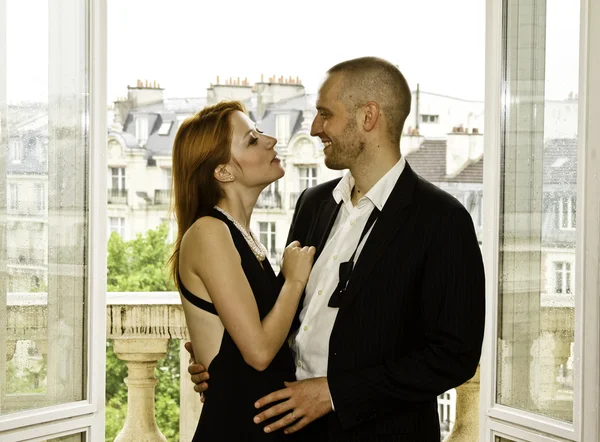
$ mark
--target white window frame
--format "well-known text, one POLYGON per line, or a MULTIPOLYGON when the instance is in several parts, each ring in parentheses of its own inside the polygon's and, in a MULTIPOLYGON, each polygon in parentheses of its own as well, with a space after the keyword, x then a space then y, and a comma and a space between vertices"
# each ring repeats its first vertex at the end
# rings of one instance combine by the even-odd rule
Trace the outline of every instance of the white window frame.
POLYGON ((258 223, 259 239, 263 242, 261 238, 264 233, 267 237, 267 241, 265 245, 264 241, 263 244, 269 253, 268 256, 272 258, 276 256, 277 250, 277 245, 276 221, 259 221, 258 223), (264 226, 266 229, 262 230, 264 226))
POLYGON ((574 209, 576 208, 576 196, 570 195, 563 195, 558 197, 558 225, 560 230, 575 230, 576 224, 576 214, 574 209), (565 221, 565 203, 566 201, 567 209, 566 213, 567 217, 565 221))
POLYGON ((126 183, 126 167, 111 167, 111 180, 110 184, 112 189, 123 190, 127 190, 126 183), (116 177, 117 187, 114 186, 114 180, 116 177))
POLYGON ((158 135, 163 136, 168 136, 172 127, 173 123, 173 121, 172 120, 168 120, 162 122, 160 127, 158 131, 158 135))
POLYGON ((568 295, 573 294, 573 277, 574 271, 573 264, 568 261, 553 261, 554 267, 553 271, 554 273, 554 282, 553 286, 555 294, 568 295), (556 289, 558 289, 559 279, 560 281, 560 291, 556 289))
POLYGON ((19 204, 19 183, 9 183, 8 187, 7 198, 7 206, 10 211, 18 210, 19 204))
POLYGON ((172 186, 172 168, 169 167, 164 169, 165 173, 166 183, 166 189, 171 190, 172 186))
POLYGON ((10 155, 10 160, 14 163, 19 163, 23 160, 24 154, 23 140, 20 138, 14 138, 9 141, 10 155))
POLYGON ((35 191, 37 206, 38 211, 45 211, 46 209, 46 196, 45 187, 44 183, 35 183, 35 191))
POLYGON ((314 186, 318 184, 318 179, 319 171, 317 165, 298 165, 299 191, 301 192, 306 189, 314 186), (306 176, 302 176, 303 171, 306 171, 306 176), (303 181, 305 184, 304 186, 303 181))
POLYGON ((276 114, 276 132, 277 144, 281 145, 285 145, 289 142, 290 134, 290 114, 276 114))
MULTIPOLYGON (((89 182, 89 202, 87 262, 88 266, 88 297, 86 301, 88 331, 86 335, 87 360, 86 399, 74 402, 0 416, 0 438, 3 442, 32 441, 42 441, 59 436, 84 432, 86 440, 97 441, 104 440, 105 363, 106 357, 106 262, 107 165, 104 151, 107 144, 106 53, 106 3, 102 0, 86 0, 88 32, 87 48, 90 122, 89 182)), ((6 15, 5 2, 0 1, 0 42, 4 41, 5 19, 6 15)), ((64 20, 63 11, 49 10, 51 20, 64 20)), ((0 43, 0 66, 6 66, 4 45, 0 43)), ((6 85, 0 83, 0 94, 6 85)), ((50 64, 60 61, 49 59, 50 64)), ((0 79, 6 78, 0 71, 0 79)))
POLYGON ((598 362, 600 350, 600 328, 598 320, 600 309, 598 264, 600 260, 600 173, 600 157, 595 146, 600 145, 600 84, 600 8, 591 6, 595 0, 581 0, 580 41, 578 159, 577 207, 578 215, 576 231, 577 241, 574 282, 575 286, 575 324, 574 401, 573 425, 536 414, 496 404, 496 390, 498 290, 498 280, 501 182, 500 163, 502 132, 502 70, 503 66, 502 13, 503 1, 487 0, 486 15, 486 54, 485 133, 484 212, 484 259, 486 275, 486 323, 481 368, 479 440, 483 442, 494 442, 496 435, 509 437, 518 441, 553 441, 558 437, 577 442, 595 441, 600 433, 600 368, 598 362))
POLYGON ((144 147, 147 143, 149 135, 149 124, 148 117, 144 116, 135 117, 135 128, 136 138, 140 147, 144 147))
POLYGON ((121 238, 125 239, 125 228, 126 222, 125 217, 119 216, 109 216, 109 224, 108 226, 109 230, 109 234, 115 232, 119 234, 121 238))
POLYGON ((437 114, 421 114, 421 123, 428 124, 438 124, 439 122, 439 115, 437 114))

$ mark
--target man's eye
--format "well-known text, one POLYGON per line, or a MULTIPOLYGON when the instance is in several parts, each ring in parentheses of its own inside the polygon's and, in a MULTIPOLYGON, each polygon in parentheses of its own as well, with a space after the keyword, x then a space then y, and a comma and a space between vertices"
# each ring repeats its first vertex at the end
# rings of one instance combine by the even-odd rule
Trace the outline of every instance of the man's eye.
POLYGON ((257 144, 258 140, 258 138, 255 138, 253 136, 250 142, 250 146, 251 145, 257 144))

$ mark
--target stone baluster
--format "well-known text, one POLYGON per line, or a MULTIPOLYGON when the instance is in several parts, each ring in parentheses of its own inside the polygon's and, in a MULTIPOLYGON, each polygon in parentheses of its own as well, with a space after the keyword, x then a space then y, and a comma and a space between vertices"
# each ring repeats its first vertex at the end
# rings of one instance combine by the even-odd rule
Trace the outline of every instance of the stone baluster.
POLYGON ((166 356, 168 339, 161 338, 114 339, 114 350, 117 357, 126 362, 128 369, 128 377, 124 380, 128 388, 128 410, 125 425, 114 441, 116 442, 168 442, 159 429, 156 423, 154 406, 155 394, 155 387, 158 382, 154 375, 155 369, 158 361, 166 356))
POLYGON ((471 442, 479 440, 479 407, 480 385, 480 369, 479 365, 473 378, 462 385, 456 388, 456 420, 450 433, 443 442, 471 442))

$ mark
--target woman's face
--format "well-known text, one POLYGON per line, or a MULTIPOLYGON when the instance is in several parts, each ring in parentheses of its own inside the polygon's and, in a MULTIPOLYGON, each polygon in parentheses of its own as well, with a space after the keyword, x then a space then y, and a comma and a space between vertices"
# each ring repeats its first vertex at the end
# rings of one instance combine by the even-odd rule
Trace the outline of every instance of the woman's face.
POLYGON ((243 112, 235 111, 231 116, 231 124, 233 129, 231 150, 232 158, 227 168, 235 177, 235 181, 249 187, 264 187, 282 177, 285 172, 274 148, 277 142, 276 138, 264 134, 258 129, 253 121, 243 112), (237 165, 233 160, 237 161, 237 165))

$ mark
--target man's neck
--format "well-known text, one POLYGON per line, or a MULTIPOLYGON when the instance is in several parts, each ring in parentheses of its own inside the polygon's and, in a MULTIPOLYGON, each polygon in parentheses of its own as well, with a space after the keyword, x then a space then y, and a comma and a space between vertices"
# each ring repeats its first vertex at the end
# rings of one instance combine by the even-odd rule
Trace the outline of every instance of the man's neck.
POLYGON ((397 164, 400 159, 400 151, 389 154, 373 160, 358 161, 356 166, 350 168, 350 171, 355 181, 355 184, 352 193, 352 202, 355 206, 361 198, 365 196, 374 185, 391 169, 397 164))

